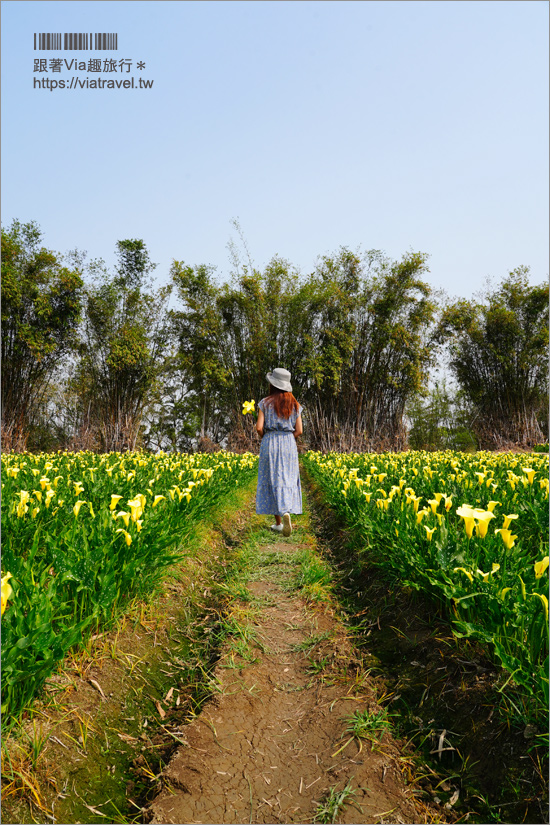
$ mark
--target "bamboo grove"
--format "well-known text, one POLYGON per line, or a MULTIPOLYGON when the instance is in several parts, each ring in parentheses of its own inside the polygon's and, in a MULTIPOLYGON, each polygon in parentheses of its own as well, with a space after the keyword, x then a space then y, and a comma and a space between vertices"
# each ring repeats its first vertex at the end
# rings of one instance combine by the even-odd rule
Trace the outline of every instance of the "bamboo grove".
POLYGON ((306 442, 312 450, 350 452, 401 450, 409 445, 424 449, 456 448, 468 443, 479 450, 532 445, 548 439, 547 397, 548 286, 531 286, 527 267, 518 267, 480 300, 445 300, 428 284, 428 254, 410 251, 394 262, 379 251, 353 252, 345 248, 319 258, 310 273, 299 273, 288 261, 276 256, 261 271, 255 268, 244 244, 246 264, 233 244, 231 276, 224 282, 213 267, 174 259, 165 287, 154 287, 152 263, 144 240, 119 240, 115 271, 77 251, 64 257, 45 248, 38 225, 16 221, 2 231, 2 443, 5 450, 89 450, 100 452, 131 450, 207 451, 224 447, 238 452, 257 449, 250 421, 240 415, 243 401, 266 395, 265 373, 279 365, 292 371, 294 392, 303 404, 306 442), (434 367, 445 364, 454 381, 452 391, 428 386, 434 367))

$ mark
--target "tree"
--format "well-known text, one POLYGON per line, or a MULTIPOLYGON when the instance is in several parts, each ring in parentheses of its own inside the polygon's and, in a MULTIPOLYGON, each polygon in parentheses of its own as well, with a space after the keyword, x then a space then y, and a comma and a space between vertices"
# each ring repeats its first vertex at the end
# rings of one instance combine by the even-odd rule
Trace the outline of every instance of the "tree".
POLYGON ((266 373, 280 365, 292 371, 294 392, 304 406, 309 444, 316 449, 397 449, 405 444, 404 409, 409 397, 422 386, 434 353, 429 330, 435 308, 429 288, 419 277, 426 270, 426 256, 413 252, 397 264, 386 260, 378 251, 369 252, 362 258, 343 247, 336 255, 323 257, 313 273, 303 279, 285 260, 275 256, 261 273, 251 264, 236 267, 231 283, 216 286, 209 267, 187 267, 174 261, 173 279, 184 308, 173 315, 178 337, 180 364, 187 376, 186 384, 202 411, 201 437, 229 438, 228 446, 252 449, 257 445, 249 420, 242 420, 242 401, 260 398, 267 393, 266 373))
POLYGON ((86 291, 85 309, 79 362, 73 385, 80 401, 80 431, 90 433, 91 441, 87 445, 103 451, 118 451, 137 448, 146 406, 152 402, 159 377, 164 369, 164 356, 169 337, 166 313, 170 287, 152 291, 148 277, 155 267, 142 240, 124 240, 117 243, 118 265, 114 276, 110 277, 102 261, 93 261, 90 270, 96 281, 86 291))
POLYGON ((204 265, 192 267, 175 260, 172 267, 172 279, 181 302, 181 308, 171 314, 178 345, 178 365, 188 392, 187 400, 199 422, 197 438, 203 446, 230 438, 226 446, 237 449, 253 449, 258 445, 248 421, 242 418, 242 401, 261 398, 267 390, 265 374, 279 363, 281 343, 281 305, 292 291, 286 263, 275 257, 262 272, 246 267, 235 273, 231 283, 217 285, 214 280, 214 269, 204 265))
MULTIPOLYGON (((296 281, 286 261, 276 256, 268 264, 263 272, 245 269, 243 273, 234 278, 232 284, 225 284, 220 291, 217 302, 221 317, 225 345, 223 350, 226 368, 231 380, 227 400, 232 427, 237 439, 242 438, 242 430, 245 425, 250 436, 252 432, 252 419, 242 420, 242 401, 261 398, 268 393, 266 374, 281 364, 292 371, 293 364, 288 352, 288 340, 285 336, 286 320, 289 314, 289 306, 295 291, 296 281)), ((294 318, 296 336, 300 335, 297 318, 294 318)), ((254 435, 252 445, 257 443, 254 435)))
POLYGON ((63 257, 43 247, 41 230, 35 222, 24 224, 15 219, 7 230, 2 229, 1 239, 2 261, 2 307, 1 311, 2 371, 1 381, 2 397, 2 445, 5 450, 25 450, 31 428, 36 421, 53 375, 73 346, 81 310, 83 283, 81 271, 82 256, 74 252, 68 267, 64 263, 63 257))
POLYGON ((372 250, 359 257, 343 247, 336 256, 324 257, 308 281, 314 295, 310 308, 314 316, 312 353, 303 362, 313 381, 305 395, 310 417, 310 445, 316 449, 361 450, 400 449, 406 445, 406 431, 403 420, 406 403, 423 385, 434 357, 431 324, 435 310, 430 287, 420 277, 427 269, 427 256, 421 253, 409 253, 399 262, 391 262, 378 251, 372 250))
MULTIPOLYGON (((214 269, 206 265, 189 266, 183 262, 174 260, 171 269, 171 279, 183 306, 170 313, 170 321, 176 343, 177 352, 172 367, 172 374, 176 374, 185 392, 180 395, 175 413, 186 411, 194 421, 196 427, 195 438, 203 440, 207 439, 217 443, 225 434, 227 416, 225 398, 231 380, 225 365, 223 327, 220 313, 217 304, 219 290, 214 281, 214 269)), ((175 431, 172 438, 179 439, 175 431)), ((185 436, 191 437, 189 429, 185 436)))
POLYGON ((519 267, 511 272, 493 292, 486 291, 484 303, 462 300, 448 306, 442 316, 438 333, 440 340, 448 340, 451 356, 451 369, 475 411, 472 426, 482 449, 495 449, 512 445, 531 446, 547 437, 541 427, 548 404, 548 307, 549 291, 546 285, 530 286, 528 281, 529 267, 519 267))
POLYGON ((415 396, 407 407, 407 417, 411 423, 408 436, 409 446, 416 450, 452 450, 475 451, 478 444, 469 427, 471 411, 462 391, 450 389, 445 378, 440 381, 436 381, 431 388, 415 396))

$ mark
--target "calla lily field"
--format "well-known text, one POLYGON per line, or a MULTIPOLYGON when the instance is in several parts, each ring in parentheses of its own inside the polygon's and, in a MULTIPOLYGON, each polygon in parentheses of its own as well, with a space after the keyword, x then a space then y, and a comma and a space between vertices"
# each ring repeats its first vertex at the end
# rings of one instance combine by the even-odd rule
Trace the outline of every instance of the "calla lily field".
MULTIPOLYGON (((185 538, 214 505, 221 505, 233 486, 249 482, 257 471, 257 457, 249 453, 177 454, 61 452, 52 454, 7 454, 2 457, 3 481, 2 629, 3 719, 8 723, 34 698, 70 649, 83 643, 90 634, 113 623, 133 598, 151 595, 167 568, 184 553, 185 538)), ((429 594, 452 621, 455 634, 478 640, 502 666, 509 682, 517 684, 532 698, 538 720, 544 716, 548 702, 548 456, 541 454, 429 452, 323 454, 311 451, 302 454, 302 464, 331 507, 360 541, 357 563, 374 564, 400 586, 429 594)), ((254 413, 254 402, 246 402, 243 414, 254 413)))
POLYGON ((151 595, 167 567, 181 557, 186 537, 213 506, 220 504, 234 487, 248 482, 256 470, 258 458, 250 454, 239 455, 227 452, 188 455, 173 454, 67 452, 50 454, 7 454, 2 457, 2 569, 2 722, 8 725, 35 696, 71 647, 81 644, 94 630, 110 626, 133 598, 151 595))
POLYGON ((548 705, 548 501, 549 497, 548 456, 482 452, 472 455, 453 452, 412 452, 375 454, 346 454, 310 452, 303 456, 304 465, 323 492, 329 505, 360 540, 357 564, 366 559, 400 586, 429 593, 452 620, 455 634, 478 640, 506 671, 507 681, 516 683, 530 698, 529 703, 535 718, 544 724, 548 705))

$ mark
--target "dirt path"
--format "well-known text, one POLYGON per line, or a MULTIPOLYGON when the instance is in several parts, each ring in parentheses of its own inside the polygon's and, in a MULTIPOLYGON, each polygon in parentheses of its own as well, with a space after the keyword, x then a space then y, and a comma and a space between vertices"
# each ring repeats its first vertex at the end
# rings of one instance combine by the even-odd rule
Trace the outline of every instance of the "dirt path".
POLYGON ((300 555, 311 551, 294 536, 288 541, 281 539, 259 553, 248 587, 251 601, 236 601, 229 621, 237 631, 227 640, 214 674, 216 692, 193 722, 179 730, 185 745, 177 749, 163 775, 163 789, 147 810, 145 820, 154 823, 274 823, 278 822, 407 823, 434 821, 406 784, 399 749, 387 730, 378 744, 354 737, 346 730, 355 711, 371 718, 381 710, 365 677, 358 679, 352 666, 353 654, 344 630, 331 610, 311 604, 290 587, 300 555), (333 804, 346 786, 352 791, 336 809, 333 804))

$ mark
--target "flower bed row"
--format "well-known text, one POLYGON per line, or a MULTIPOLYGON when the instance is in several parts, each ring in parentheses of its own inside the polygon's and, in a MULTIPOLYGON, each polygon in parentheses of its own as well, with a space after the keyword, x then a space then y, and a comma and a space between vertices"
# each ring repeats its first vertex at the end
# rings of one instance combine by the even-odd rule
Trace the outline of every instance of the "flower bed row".
POLYGON ((323 490, 328 503, 359 536, 368 560, 406 587, 426 591, 443 603, 452 617, 455 634, 472 637, 486 644, 510 675, 534 699, 533 710, 538 719, 545 715, 548 704, 548 456, 482 453, 472 456, 448 451, 436 453, 410 452, 397 454, 322 454, 311 451, 303 456, 303 464, 323 490))
POLYGON ((218 453, 207 455, 118 453, 102 454, 74 453, 3 455, 2 460, 3 479, 2 536, 2 719, 8 724, 35 695, 69 649, 82 641, 93 631, 111 624, 133 598, 149 596, 160 580, 164 570, 181 556, 186 537, 210 509, 220 504, 237 485, 246 484, 257 470, 257 457, 247 454, 218 453))

